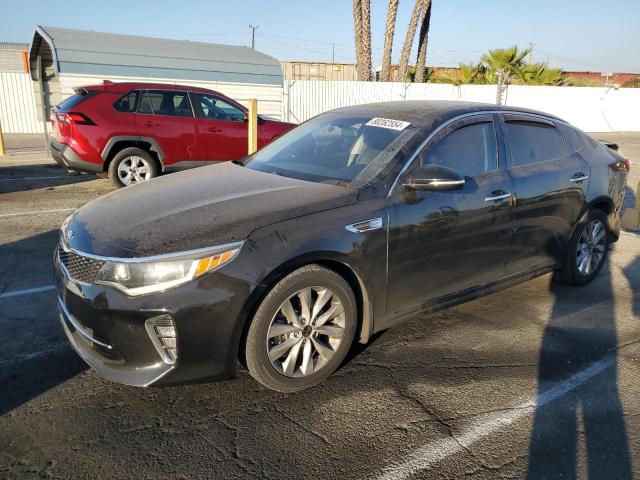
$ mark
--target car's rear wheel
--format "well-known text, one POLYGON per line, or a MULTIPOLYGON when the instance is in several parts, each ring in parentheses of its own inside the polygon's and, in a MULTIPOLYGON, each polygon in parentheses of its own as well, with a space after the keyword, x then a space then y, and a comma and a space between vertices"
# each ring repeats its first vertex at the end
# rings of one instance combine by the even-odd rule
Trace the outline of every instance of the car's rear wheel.
POLYGON ((119 188, 130 185, 147 181, 158 176, 160 172, 158 164, 154 157, 148 152, 136 147, 128 147, 117 153, 109 165, 108 174, 109 178, 114 185, 119 188))
POLYGON ((334 372, 344 359, 354 339, 357 320, 357 307, 353 292, 347 282, 336 272, 318 265, 308 265, 293 272, 276 284, 262 301, 249 327, 245 345, 245 356, 248 371, 258 382, 271 389, 282 392, 295 392, 316 385, 334 372))
POLYGON ((592 281, 598 274, 603 267, 607 258, 610 236, 608 225, 607 216, 602 210, 594 209, 584 215, 580 221, 569 243, 564 266, 560 274, 561 281, 575 285, 584 285, 592 281))

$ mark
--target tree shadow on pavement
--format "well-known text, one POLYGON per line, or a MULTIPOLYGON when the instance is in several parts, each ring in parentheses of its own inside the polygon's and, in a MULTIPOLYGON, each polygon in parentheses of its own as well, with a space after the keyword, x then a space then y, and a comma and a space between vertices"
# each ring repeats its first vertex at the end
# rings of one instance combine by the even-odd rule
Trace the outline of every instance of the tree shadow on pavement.
POLYGON ((617 354, 618 342, 615 319, 611 272, 607 269, 602 271, 586 296, 584 288, 568 286, 555 281, 551 285, 551 293, 555 299, 550 319, 543 336, 539 363, 538 400, 530 446, 529 479, 574 478, 580 476, 579 445, 582 438, 585 444, 586 468, 590 479, 632 478, 628 440, 617 382, 617 354), (574 389, 554 400, 544 401, 550 386, 578 375, 590 366, 608 360, 605 366, 574 389))

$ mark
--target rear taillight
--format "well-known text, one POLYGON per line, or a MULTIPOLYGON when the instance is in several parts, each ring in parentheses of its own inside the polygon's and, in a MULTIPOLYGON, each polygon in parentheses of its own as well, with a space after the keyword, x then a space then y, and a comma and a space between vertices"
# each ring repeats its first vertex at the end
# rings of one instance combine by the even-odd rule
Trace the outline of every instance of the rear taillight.
POLYGON ((57 112, 56 116, 59 122, 70 124, 85 125, 96 125, 90 118, 83 114, 78 112, 69 112, 65 113, 61 112, 57 112))
POLYGON ((615 172, 630 172, 631 166, 630 161, 627 159, 623 159, 610 164, 609 163, 609 168, 615 172))

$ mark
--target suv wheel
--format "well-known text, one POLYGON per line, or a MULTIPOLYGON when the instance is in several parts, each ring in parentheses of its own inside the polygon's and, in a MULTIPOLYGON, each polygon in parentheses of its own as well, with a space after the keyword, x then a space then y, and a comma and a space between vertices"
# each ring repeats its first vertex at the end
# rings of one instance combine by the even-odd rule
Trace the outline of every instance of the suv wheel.
POLYGON ((114 185, 119 188, 130 185, 147 181, 159 175, 159 166, 155 159, 149 152, 135 147, 130 147, 124 149, 117 153, 109 165, 108 174, 109 178, 114 185))
POLYGON ((263 300, 254 317, 248 331, 245 347, 245 357, 249 372, 258 382, 271 389, 285 393, 299 391, 317 384, 333 373, 343 361, 353 342, 357 319, 357 308, 353 292, 345 280, 335 272, 318 265, 308 265, 293 272, 276 284, 263 300))
POLYGON ((594 209, 585 214, 580 221, 569 243, 564 266, 560 274, 561 281, 575 285, 585 285, 593 280, 604 266, 607 257, 610 237, 607 216, 604 212, 598 209, 594 209))

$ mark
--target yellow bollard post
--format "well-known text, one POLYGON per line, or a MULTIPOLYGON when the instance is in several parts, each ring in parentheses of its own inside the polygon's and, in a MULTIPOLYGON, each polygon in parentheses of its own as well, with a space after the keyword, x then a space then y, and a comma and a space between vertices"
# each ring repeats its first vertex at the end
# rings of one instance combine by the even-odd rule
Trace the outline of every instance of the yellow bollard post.
POLYGON ((250 155, 257 151, 257 135, 258 131, 257 112, 257 99, 249 99, 248 124, 248 154, 250 155))
POLYGON ((0 122, 0 156, 1 156, 5 155, 4 142, 2 128, 1 120, 0 122))

